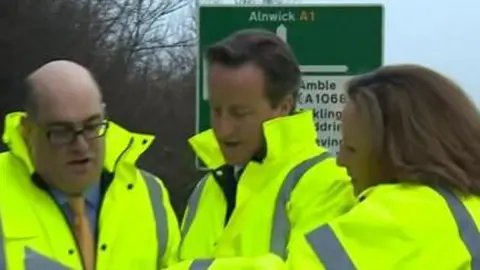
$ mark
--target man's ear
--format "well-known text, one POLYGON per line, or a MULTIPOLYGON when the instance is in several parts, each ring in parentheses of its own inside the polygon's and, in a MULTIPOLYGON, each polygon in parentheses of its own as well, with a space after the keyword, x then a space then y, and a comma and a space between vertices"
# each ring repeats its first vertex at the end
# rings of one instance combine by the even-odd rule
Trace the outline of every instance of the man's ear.
POLYGON ((294 99, 292 95, 288 95, 280 102, 282 103, 278 104, 277 112, 278 116, 286 116, 290 114, 293 110, 295 106, 294 101, 294 99))

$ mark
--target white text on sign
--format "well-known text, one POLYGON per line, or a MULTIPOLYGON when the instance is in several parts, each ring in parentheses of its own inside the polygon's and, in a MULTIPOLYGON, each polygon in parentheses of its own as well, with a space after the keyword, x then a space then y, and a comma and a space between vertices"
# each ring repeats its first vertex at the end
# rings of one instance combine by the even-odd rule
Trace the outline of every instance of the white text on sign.
POLYGON ((251 22, 293 22, 297 21, 306 22, 311 22, 315 21, 315 11, 311 10, 303 10, 299 12, 287 11, 275 11, 271 12, 257 11, 252 11, 249 16, 248 21, 251 22))
POLYGON ((347 99, 345 91, 346 84, 353 76, 340 76, 330 75, 328 76, 303 76, 301 87, 297 103, 297 109, 302 110, 312 110, 313 112, 316 129, 318 133, 318 139, 320 143, 334 154, 338 154, 339 148, 341 141, 341 121, 342 111, 347 99))

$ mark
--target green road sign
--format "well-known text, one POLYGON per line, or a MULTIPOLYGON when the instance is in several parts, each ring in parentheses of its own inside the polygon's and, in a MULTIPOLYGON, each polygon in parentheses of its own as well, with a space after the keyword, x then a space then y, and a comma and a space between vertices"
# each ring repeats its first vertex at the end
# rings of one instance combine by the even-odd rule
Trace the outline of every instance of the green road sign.
MULTIPOLYGON (((340 127, 341 112, 345 102, 344 85, 354 75, 370 71, 382 65, 383 59, 384 13, 383 5, 313 5, 245 6, 223 5, 205 5, 199 7, 198 24, 199 50, 197 80, 196 131, 200 132, 210 128, 210 121, 208 99, 208 90, 206 86, 206 64, 203 60, 202 56, 208 46, 241 29, 248 28, 263 28, 275 32, 291 46, 301 66, 303 77, 297 108, 314 110, 315 121, 320 143, 329 149, 332 153, 337 154, 341 140, 340 127)), ((197 160, 198 169, 203 169, 201 165, 197 160)))

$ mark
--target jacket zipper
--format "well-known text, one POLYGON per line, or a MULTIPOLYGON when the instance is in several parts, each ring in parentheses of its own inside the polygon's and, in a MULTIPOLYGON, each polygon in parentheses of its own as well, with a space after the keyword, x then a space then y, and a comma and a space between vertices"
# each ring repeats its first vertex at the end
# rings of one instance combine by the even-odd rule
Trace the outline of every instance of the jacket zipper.
MULTIPOLYGON (((99 239, 100 233, 100 220, 101 212, 103 208, 104 198, 107 193, 110 186, 109 184, 106 189, 104 191, 100 190, 101 194, 100 195, 100 200, 96 216, 96 222, 95 226, 96 230, 95 233, 95 249, 96 247, 95 256, 95 268, 96 270, 97 258, 97 251, 99 247, 100 243, 99 239)), ((128 151, 133 144, 134 140, 132 136, 127 146, 121 153, 118 157, 114 164, 113 170, 115 173, 117 165, 121 159, 128 151)), ((114 173, 112 180, 112 183, 115 177, 114 173)), ((83 265, 83 261, 82 259, 82 263, 83 265)))

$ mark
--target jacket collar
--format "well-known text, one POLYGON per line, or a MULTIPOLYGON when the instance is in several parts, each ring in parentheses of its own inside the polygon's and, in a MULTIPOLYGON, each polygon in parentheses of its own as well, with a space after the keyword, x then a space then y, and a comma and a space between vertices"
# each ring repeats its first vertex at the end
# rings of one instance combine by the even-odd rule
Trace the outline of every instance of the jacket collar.
MULTIPOLYGON (((272 162, 289 154, 299 150, 305 147, 317 147, 317 134, 313 120, 313 114, 311 110, 307 110, 290 116, 276 118, 265 122, 263 125, 263 130, 266 143, 264 148, 265 156, 261 163, 267 163, 272 162)), ((212 129, 209 129, 190 138, 189 142, 198 157, 206 164, 208 168, 213 170, 225 165, 225 160, 221 152, 220 147, 212 129)))
MULTIPOLYGON (((141 154, 147 150, 155 138, 155 137, 151 135, 134 133, 130 132, 118 125, 110 121, 108 129, 105 136, 106 144, 104 167, 108 172, 114 172, 119 161, 134 164, 135 164, 141 154)), ((2 138, 4 143, 8 146, 12 154, 21 160, 27 168, 29 173, 32 174, 36 171, 33 166, 27 146, 21 133, 21 119, 25 116, 25 112, 14 112, 6 115, 5 122, 4 133, 2 138)))

